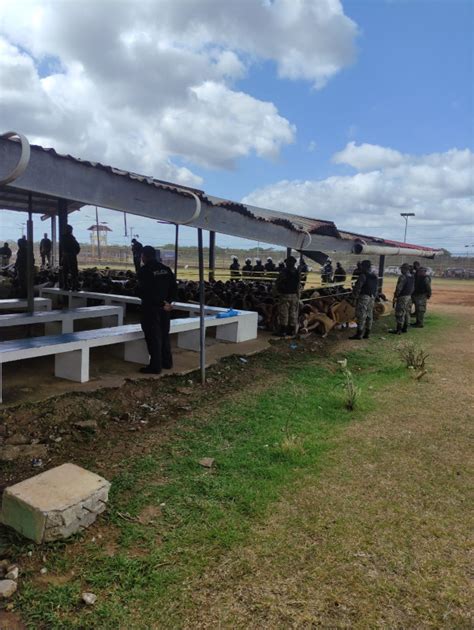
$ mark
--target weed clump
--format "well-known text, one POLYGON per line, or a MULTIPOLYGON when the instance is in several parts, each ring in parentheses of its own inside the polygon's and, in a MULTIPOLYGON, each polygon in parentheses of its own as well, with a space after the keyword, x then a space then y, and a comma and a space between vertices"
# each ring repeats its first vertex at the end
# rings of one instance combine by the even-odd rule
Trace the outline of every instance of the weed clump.
POLYGON ((400 356, 405 363, 407 368, 421 371, 425 371, 426 363, 429 354, 427 353, 413 341, 409 341, 402 344, 398 347, 398 352, 400 356))
POLYGON ((343 371, 345 380, 344 384, 345 400, 345 408, 352 412, 356 408, 358 399, 360 398, 361 393, 361 389, 355 385, 354 378, 351 371, 346 368, 343 371))

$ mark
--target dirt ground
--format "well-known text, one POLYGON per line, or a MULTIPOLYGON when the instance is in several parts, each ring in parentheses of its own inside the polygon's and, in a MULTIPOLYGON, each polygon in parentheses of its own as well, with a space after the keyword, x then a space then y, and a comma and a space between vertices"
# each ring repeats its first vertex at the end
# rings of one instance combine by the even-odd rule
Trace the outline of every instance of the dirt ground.
MULTIPOLYGON (((472 628, 471 538, 473 523, 469 502, 473 498, 469 488, 474 470, 472 420, 474 353, 472 338, 473 309, 453 302, 451 292, 446 298, 439 295, 433 310, 451 314, 454 324, 445 335, 430 342, 430 372, 422 386, 413 381, 412 386, 378 392, 378 410, 360 422, 351 424, 340 436, 325 472, 288 491, 246 546, 228 554, 188 588, 193 605, 183 627, 208 628, 384 628, 472 628)), ((471 301, 474 295, 460 301, 471 301)))

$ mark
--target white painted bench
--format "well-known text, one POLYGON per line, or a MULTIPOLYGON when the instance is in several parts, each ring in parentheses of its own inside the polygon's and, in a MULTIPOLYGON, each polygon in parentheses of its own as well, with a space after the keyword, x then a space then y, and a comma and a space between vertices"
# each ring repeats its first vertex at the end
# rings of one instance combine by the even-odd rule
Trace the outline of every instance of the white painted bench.
MULTIPOLYGON (((51 297, 58 296, 66 296, 68 299, 68 308, 87 306, 88 300, 95 300, 103 303, 107 305, 122 305, 125 313, 126 304, 141 305, 141 300, 139 297, 116 294, 111 294, 88 291, 78 291, 74 292, 54 287, 45 287, 40 289, 40 295, 46 295, 51 297)), ((173 302, 173 310, 189 312, 187 313, 198 315, 200 308, 199 304, 194 304, 178 302, 173 302)), ((204 309, 206 315, 215 315, 227 311, 227 308, 209 306, 205 305, 204 309)))
MULTIPOLYGON (((25 311, 28 307, 28 303, 27 299, 0 299, 0 311, 25 311)), ((52 309, 52 300, 47 298, 42 297, 34 298, 34 311, 48 311, 52 309)))
POLYGON ((74 332, 74 322, 78 320, 98 318, 102 319, 103 326, 107 327, 123 325, 123 309, 119 306, 98 306, 96 307, 84 307, 73 309, 44 311, 32 313, 0 314, 0 328, 6 328, 20 326, 39 324, 44 324, 45 335, 53 335, 70 333, 74 332))
MULTIPOLYGON (((0 402, 2 402, 2 364, 37 357, 55 355, 55 375, 60 378, 83 383, 89 381, 90 348, 124 343, 124 360, 148 365, 149 357, 140 325, 135 324, 53 336, 47 336, 0 342, 0 402)), ((216 338, 224 341, 239 342, 257 338, 257 313, 238 310, 238 315, 226 318, 205 317, 205 328, 217 327, 216 338)), ((195 351, 199 350, 199 318, 172 319, 170 334, 178 334, 178 347, 195 351)))

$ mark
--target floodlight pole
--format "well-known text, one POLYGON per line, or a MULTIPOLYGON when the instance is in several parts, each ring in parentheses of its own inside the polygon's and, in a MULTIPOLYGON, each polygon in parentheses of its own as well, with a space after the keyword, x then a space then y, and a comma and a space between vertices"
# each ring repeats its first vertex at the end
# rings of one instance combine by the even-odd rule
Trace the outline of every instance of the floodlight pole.
POLYGON ((405 222, 404 241, 405 244, 406 242, 407 234, 408 222, 408 218, 416 215, 414 214, 416 213, 400 213, 400 217, 401 216, 404 218, 405 222))

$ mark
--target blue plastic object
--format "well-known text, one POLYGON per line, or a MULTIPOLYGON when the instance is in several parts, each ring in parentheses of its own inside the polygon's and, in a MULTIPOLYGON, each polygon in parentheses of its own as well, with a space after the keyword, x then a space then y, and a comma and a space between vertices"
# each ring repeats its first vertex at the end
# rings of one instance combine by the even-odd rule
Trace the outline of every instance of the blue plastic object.
POLYGON ((216 316, 216 318, 224 318, 233 317, 239 315, 239 312, 231 308, 229 308, 226 312, 218 313, 216 316))

